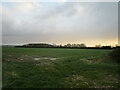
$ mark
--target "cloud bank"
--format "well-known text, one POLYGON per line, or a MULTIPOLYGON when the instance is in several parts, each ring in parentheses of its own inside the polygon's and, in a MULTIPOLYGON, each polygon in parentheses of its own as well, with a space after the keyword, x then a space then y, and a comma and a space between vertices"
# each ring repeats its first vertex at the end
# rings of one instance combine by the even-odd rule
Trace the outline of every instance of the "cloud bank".
POLYGON ((15 2, 6 2, 2 4, 2 12, 0 11, 2 15, 3 44, 21 44, 31 42, 46 42, 59 44, 74 43, 79 43, 83 42, 89 45, 91 45, 103 43, 111 43, 109 44, 117 43, 118 33, 118 24, 117 26, 118 20, 118 7, 116 2, 109 3, 101 2, 84 2, 86 3, 78 2, 68 2, 64 3, 52 2, 43 2, 37 3, 39 2, 35 2, 27 3, 29 2, 24 3, 20 2, 21 3, 15 2))

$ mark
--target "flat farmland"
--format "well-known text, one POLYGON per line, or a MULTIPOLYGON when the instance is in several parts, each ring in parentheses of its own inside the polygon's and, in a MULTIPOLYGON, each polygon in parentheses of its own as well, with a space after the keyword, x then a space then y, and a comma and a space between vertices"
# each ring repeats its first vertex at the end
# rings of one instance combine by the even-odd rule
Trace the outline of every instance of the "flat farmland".
POLYGON ((52 48, 3 48, 2 51, 2 67, 3 88, 118 88, 119 85, 118 80, 118 65, 120 64, 106 63, 108 62, 105 62, 109 60, 108 55, 112 50, 97 49, 72 49, 52 48))

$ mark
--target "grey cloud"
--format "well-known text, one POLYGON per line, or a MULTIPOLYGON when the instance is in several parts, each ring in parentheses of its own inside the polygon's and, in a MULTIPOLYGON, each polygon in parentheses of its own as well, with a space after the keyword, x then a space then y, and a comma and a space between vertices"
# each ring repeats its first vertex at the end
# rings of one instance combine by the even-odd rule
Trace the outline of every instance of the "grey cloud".
MULTIPOLYGON (((43 8, 47 8, 49 9, 45 10, 45 13, 44 11, 42 15, 41 13, 34 17, 39 20, 43 20, 46 19, 47 20, 49 18, 54 18, 58 16, 66 17, 69 18, 71 16, 75 16, 73 15, 77 14, 78 10, 75 8, 77 4, 77 6, 80 4, 74 3, 69 3, 71 2, 62 4, 54 5, 54 4, 52 5, 56 7, 51 7, 50 9, 48 5, 48 8, 47 6, 43 8)), ((39 11, 39 10, 38 9, 38 11, 39 11)))
POLYGON ((80 41, 81 42, 87 40, 88 38, 92 40, 103 39, 108 39, 117 38, 117 3, 68 3, 60 4, 60 3, 57 5, 53 3, 52 3, 51 7, 50 5, 43 6, 42 9, 39 9, 39 8, 34 12, 36 13, 31 13, 33 16, 28 18, 29 19, 22 19, 12 17, 8 17, 8 15, 4 16, 6 18, 3 18, 3 43, 16 43, 35 42, 49 42, 53 43, 68 42, 80 41), (80 12, 78 11, 79 7, 83 7, 84 10, 80 12), (21 23, 17 24, 16 23, 18 19, 20 22, 21 23))

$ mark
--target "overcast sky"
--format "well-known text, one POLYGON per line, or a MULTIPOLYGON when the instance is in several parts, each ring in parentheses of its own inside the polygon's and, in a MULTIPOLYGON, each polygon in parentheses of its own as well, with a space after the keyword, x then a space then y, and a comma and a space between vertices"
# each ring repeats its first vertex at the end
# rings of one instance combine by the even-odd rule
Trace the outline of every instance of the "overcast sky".
POLYGON ((2 32, 3 38, 3 44, 22 44, 36 42, 54 43, 57 44, 78 43, 84 43, 89 46, 92 46, 96 44, 117 44, 118 42, 118 3, 116 2, 33 2, 35 3, 25 2, 21 3, 15 2, 5 2, 2 4, 0 4, 1 10, 0 8, 0 13, 2 16, 2 28, 3 34, 2 32))

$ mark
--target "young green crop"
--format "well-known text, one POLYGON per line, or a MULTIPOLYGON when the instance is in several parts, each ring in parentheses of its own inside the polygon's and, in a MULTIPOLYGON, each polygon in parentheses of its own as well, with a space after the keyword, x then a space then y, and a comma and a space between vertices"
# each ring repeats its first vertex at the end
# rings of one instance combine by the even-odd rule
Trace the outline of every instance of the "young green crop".
POLYGON ((3 53, 3 88, 118 88, 119 85, 118 80, 118 65, 120 64, 115 64, 105 63, 104 60, 107 56, 112 50, 108 50, 88 49, 69 49, 41 48, 3 48, 2 55, 3 53), (38 57, 55 57, 59 59, 54 60, 44 59, 36 60, 32 59, 38 57))

